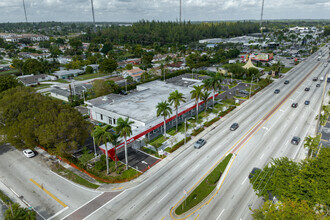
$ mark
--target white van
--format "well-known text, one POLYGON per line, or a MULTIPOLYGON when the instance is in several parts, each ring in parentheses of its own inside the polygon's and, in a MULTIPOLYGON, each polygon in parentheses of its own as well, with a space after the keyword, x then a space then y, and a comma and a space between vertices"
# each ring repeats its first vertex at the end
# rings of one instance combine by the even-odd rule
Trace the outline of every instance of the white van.
POLYGON ((323 81, 324 79, 324 77, 320 77, 320 81, 323 81))

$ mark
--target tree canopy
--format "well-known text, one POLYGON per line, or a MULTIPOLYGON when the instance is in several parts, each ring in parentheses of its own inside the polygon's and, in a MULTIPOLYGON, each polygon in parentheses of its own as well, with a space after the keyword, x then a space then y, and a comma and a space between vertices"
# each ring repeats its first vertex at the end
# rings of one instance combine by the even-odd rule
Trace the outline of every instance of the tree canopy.
POLYGON ((11 88, 13 88, 17 86, 21 85, 16 78, 16 77, 9 75, 4 75, 0 76, 0 93, 11 88))
POLYGON ((79 145, 83 145, 90 132, 91 126, 83 117, 79 112, 68 105, 37 93, 33 89, 24 87, 17 87, 8 90, 0 94, 0 130, 6 137, 6 141, 19 148, 27 147, 32 148, 39 144, 48 149, 50 153, 55 153, 58 155, 64 156, 68 154, 79 145))
POLYGON ((301 202, 306 201, 309 207, 313 208, 316 206, 321 205, 329 207, 330 201, 329 193, 330 185, 329 177, 330 169, 330 148, 322 148, 317 158, 309 159, 299 163, 292 161, 287 158, 273 159, 272 163, 264 167, 264 169, 256 172, 250 180, 258 196, 262 196, 268 199, 268 192, 277 197, 281 201, 291 200, 301 202))

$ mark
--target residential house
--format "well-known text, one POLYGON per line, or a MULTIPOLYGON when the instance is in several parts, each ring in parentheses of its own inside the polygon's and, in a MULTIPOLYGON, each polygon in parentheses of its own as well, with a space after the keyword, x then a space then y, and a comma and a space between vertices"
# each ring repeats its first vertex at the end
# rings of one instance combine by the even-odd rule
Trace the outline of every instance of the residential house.
POLYGON ((39 84, 40 82, 45 81, 52 80, 56 80, 56 77, 47 75, 48 74, 40 74, 38 75, 25 75, 17 77, 20 82, 24 85, 27 86, 35 86, 39 84))
POLYGON ((59 78, 60 79, 67 79, 71 77, 75 77, 79 75, 80 74, 84 73, 84 70, 76 69, 73 69, 69 70, 62 70, 54 72, 53 74, 59 78))
POLYGON ((130 70, 125 70, 123 73, 123 77, 126 78, 129 76, 133 77, 133 79, 137 82, 139 82, 141 80, 141 76, 145 71, 139 68, 134 68, 130 70))

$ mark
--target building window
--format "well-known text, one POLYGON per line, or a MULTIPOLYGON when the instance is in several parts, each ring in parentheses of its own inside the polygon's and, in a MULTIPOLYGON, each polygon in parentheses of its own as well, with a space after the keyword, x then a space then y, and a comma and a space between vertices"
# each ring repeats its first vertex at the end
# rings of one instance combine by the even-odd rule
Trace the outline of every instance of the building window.
POLYGON ((100 119, 103 120, 103 116, 104 115, 100 114, 100 119))
POLYGON ((114 118, 113 120, 113 124, 116 124, 116 119, 114 118))
POLYGON ((112 119, 113 118, 109 117, 109 124, 112 125, 112 119))

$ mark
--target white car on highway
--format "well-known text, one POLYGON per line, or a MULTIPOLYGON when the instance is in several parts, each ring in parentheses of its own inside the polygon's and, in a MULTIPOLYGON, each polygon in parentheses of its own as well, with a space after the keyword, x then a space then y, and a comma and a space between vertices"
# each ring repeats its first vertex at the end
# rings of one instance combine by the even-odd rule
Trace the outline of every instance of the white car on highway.
POLYGON ((23 150, 23 154, 27 157, 30 158, 35 156, 35 154, 32 150, 28 149, 24 149, 26 150, 23 150))

